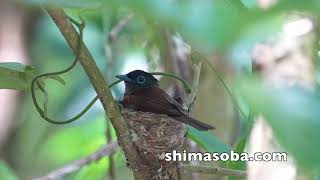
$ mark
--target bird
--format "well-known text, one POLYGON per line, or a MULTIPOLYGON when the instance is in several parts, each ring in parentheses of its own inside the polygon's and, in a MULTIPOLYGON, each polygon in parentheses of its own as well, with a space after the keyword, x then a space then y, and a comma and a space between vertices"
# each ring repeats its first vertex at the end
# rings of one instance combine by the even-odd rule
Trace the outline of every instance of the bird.
POLYGON ((210 125, 200 121, 188 116, 185 111, 180 104, 164 91, 159 86, 158 80, 151 74, 147 72, 140 70, 135 70, 123 75, 116 75, 117 79, 124 81, 125 85, 125 89, 124 96, 122 102, 123 107, 131 109, 138 111, 155 113, 156 114, 165 114, 173 119, 189 125, 201 131, 207 131, 215 128, 210 125))

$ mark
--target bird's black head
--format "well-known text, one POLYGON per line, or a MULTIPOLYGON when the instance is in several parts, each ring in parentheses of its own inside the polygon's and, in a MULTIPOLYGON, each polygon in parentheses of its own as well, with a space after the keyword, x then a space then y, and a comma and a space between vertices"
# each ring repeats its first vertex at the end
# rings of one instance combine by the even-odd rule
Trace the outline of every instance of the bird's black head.
POLYGON ((125 75, 117 75, 116 77, 119 79, 124 81, 126 86, 126 91, 132 91, 137 89, 150 87, 154 86, 158 86, 158 80, 153 76, 151 74, 141 70, 134 70, 125 75))

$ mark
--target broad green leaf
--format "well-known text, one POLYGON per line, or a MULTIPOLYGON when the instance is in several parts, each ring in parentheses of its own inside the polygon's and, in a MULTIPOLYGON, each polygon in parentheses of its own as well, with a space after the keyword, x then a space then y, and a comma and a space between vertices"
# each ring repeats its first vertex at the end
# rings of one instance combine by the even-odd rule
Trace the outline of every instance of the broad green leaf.
POLYGON ((29 89, 31 81, 35 74, 35 70, 32 66, 28 65, 26 65, 14 62, 6 62, 4 63, 0 63, 0 89, 12 89, 24 91, 29 89))
POLYGON ((188 126, 188 137, 193 140, 199 145, 207 151, 212 153, 217 152, 228 152, 228 154, 231 150, 231 147, 223 142, 218 138, 212 134, 208 132, 200 131, 190 126, 188 126))
POLYGON ((5 180, 18 180, 18 178, 14 173, 12 170, 4 161, 0 160, 0 179, 5 180))
POLYGON ((315 172, 320 173, 320 158, 319 154, 320 150, 320 140, 319 142, 320 134, 320 113, 319 109, 320 105, 320 93, 318 89, 317 92, 312 92, 296 87, 281 89, 268 89, 260 84, 255 82, 250 82, 246 81, 240 88, 244 97, 255 112, 263 114, 270 125, 272 126, 274 133, 278 140, 287 151, 294 156, 297 161, 302 167, 307 168, 315 172))

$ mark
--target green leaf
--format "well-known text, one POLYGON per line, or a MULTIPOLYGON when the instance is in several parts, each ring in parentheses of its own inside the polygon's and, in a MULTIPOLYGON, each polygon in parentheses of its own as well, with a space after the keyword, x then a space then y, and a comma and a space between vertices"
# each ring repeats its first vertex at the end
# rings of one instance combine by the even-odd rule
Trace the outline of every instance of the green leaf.
POLYGON ((0 89, 12 89, 24 91, 29 89, 31 81, 35 74, 35 70, 32 66, 28 65, 26 65, 14 62, 6 62, 4 63, 0 63, 0 89))
POLYGON ((12 170, 4 161, 0 160, 0 179, 7 180, 18 180, 18 178, 14 173, 12 170))
MULTIPOLYGON (((240 154, 243 153, 252 128, 254 121, 254 117, 252 112, 250 110, 248 117, 248 118, 245 122, 245 128, 243 134, 238 140, 234 148, 234 151, 240 154)), ((228 161, 227 166, 228 168, 233 169, 242 170, 246 170, 246 162, 242 161, 228 161)), ((244 180, 244 178, 233 177, 229 176, 228 179, 229 180, 244 180)))
POLYGON ((257 82, 244 82, 240 88, 242 93, 252 110, 263 115, 271 126, 276 137, 282 145, 296 160, 302 167, 307 168, 317 173, 320 173, 320 158, 319 154, 320 150, 320 140, 319 142, 320 135, 320 113, 319 109, 320 105, 320 91, 313 92, 297 87, 281 89, 268 89, 257 82))
POLYGON ((231 151, 231 147, 223 142, 218 138, 212 134, 208 132, 200 131, 190 126, 188 126, 188 137, 193 140, 199 145, 207 151, 212 153, 217 152, 222 153, 220 152, 225 152, 229 153, 231 151))
MULTIPOLYGON (((246 168, 246 162, 242 161, 228 161, 228 165, 227 163, 228 168, 232 169, 241 170, 245 170, 246 168)), ((235 149, 234 147, 234 151, 238 153, 242 153, 245 147, 247 138, 245 137, 241 137, 236 144, 235 149)), ((229 180, 244 180, 244 178, 240 178, 234 177, 229 176, 228 179, 229 180)))

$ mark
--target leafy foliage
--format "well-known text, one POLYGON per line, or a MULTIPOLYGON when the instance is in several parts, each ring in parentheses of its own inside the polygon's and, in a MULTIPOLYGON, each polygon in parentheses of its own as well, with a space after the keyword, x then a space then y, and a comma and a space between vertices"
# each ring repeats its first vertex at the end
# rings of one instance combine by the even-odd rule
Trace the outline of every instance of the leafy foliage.
POLYGON ((212 134, 208 132, 199 131, 194 128, 190 126, 188 126, 188 137, 196 142, 203 148, 207 151, 210 152, 230 152, 231 148, 230 146, 222 142, 222 141, 212 134))

